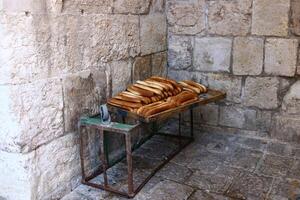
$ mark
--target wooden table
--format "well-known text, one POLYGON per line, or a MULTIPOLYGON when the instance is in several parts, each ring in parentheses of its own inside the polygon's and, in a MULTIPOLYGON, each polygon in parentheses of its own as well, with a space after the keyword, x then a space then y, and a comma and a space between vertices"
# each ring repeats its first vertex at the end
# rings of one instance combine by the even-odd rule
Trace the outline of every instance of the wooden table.
MULTIPOLYGON (((124 196, 130 198, 134 197, 150 179, 153 175, 172 159, 176 155, 184 148, 194 140, 193 111, 195 107, 217 101, 225 98, 226 94, 220 91, 209 89, 207 93, 201 94, 199 96, 199 100, 195 102, 182 106, 177 107, 160 113, 155 114, 146 118, 118 107, 109 106, 109 111, 122 116, 123 119, 129 117, 137 120, 139 122, 135 125, 130 125, 123 123, 119 123, 113 122, 109 125, 105 125, 100 122, 99 116, 87 117, 82 117, 79 122, 80 144, 80 151, 82 174, 82 183, 94 187, 116 193, 124 196), (158 133, 161 135, 178 139, 179 143, 179 147, 166 158, 164 162, 157 166, 143 182, 135 189, 133 183, 132 153, 136 147, 137 149, 142 143, 137 146, 132 147, 131 141, 132 133, 144 123, 151 123, 155 124, 175 116, 175 115, 179 115, 179 130, 178 135, 173 135, 162 133, 158 133), (108 185, 106 170, 114 165, 109 166, 107 156, 105 156, 107 152, 105 145, 104 132, 113 132, 125 135, 126 155, 128 170, 128 192, 126 193, 117 190, 108 185), (83 140, 84 138, 81 129, 84 127, 92 127, 99 131, 100 137, 101 152, 102 170, 88 177, 85 174, 83 152, 83 140), (190 112, 190 136, 181 136, 181 122, 182 113, 189 110, 190 112), (104 183, 103 185, 91 183, 90 180, 103 173, 104 179, 104 183), (186 142, 182 142, 183 139, 186 142)), ((155 128, 151 135, 158 134, 157 130, 155 128)))

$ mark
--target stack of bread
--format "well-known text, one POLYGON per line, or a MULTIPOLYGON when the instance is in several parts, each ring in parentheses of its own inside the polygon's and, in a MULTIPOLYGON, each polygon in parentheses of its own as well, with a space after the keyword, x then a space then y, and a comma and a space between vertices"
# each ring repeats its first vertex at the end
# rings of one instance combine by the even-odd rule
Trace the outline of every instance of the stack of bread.
POLYGON ((126 90, 118 94, 107 102, 111 105, 119 107, 138 114, 139 115, 144 117, 148 117, 155 114, 174 108, 178 106, 185 105, 192 103, 198 100, 198 96, 199 94, 207 92, 207 88, 200 84, 193 81, 186 80, 178 82, 174 81, 174 80, 157 76, 153 76, 143 81, 138 81, 134 84, 129 86, 126 90))

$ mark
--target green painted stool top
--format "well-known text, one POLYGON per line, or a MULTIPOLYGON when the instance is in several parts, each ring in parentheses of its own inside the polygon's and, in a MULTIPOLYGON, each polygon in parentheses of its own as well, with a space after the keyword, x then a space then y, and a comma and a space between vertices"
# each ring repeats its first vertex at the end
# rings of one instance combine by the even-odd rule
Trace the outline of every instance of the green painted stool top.
POLYGON ((103 129, 104 130, 111 131, 115 131, 120 132, 118 131, 126 132, 130 132, 130 131, 138 126, 138 124, 134 125, 125 124, 116 122, 112 122, 109 124, 103 124, 101 121, 99 116, 96 116, 92 117, 81 117, 80 120, 80 125, 91 126, 98 126, 98 127, 103 129))

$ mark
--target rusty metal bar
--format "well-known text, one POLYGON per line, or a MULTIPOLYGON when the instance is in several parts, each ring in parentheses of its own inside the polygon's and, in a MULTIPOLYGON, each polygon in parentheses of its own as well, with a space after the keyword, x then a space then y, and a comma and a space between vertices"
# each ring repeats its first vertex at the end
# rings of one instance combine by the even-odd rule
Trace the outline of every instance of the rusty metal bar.
POLYGON ((86 177, 84 165, 84 151, 83 147, 84 149, 83 140, 83 134, 81 130, 81 126, 82 127, 79 121, 78 126, 78 131, 80 139, 80 161, 81 165, 82 179, 83 180, 85 181, 86 179, 86 177))
POLYGON ((128 175, 128 193, 129 195, 133 195, 133 174, 132 157, 132 153, 131 140, 131 136, 130 134, 126 134, 125 136, 126 144, 126 155, 127 159, 128 175))
POLYGON ((106 174, 107 167, 107 163, 105 154, 106 152, 105 153, 104 140, 104 133, 103 129, 100 129, 100 142, 101 154, 100 156, 102 164, 103 170, 104 186, 105 187, 107 187, 108 183, 107 178, 107 172, 106 174))

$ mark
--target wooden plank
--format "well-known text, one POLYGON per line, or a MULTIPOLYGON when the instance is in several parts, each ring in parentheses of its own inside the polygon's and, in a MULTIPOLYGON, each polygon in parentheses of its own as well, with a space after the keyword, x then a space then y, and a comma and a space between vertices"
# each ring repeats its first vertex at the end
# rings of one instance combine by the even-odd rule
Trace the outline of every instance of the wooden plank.
POLYGON ((192 108, 196 107, 200 105, 203 105, 220 100, 225 98, 226 97, 226 93, 217 90, 209 89, 207 93, 200 94, 199 96, 199 100, 183 106, 179 106, 153 115, 146 118, 138 115, 137 114, 115 106, 109 105, 109 110, 112 112, 120 112, 125 113, 127 117, 130 117, 147 123, 159 120, 159 121, 170 117, 179 113, 179 112, 183 112, 192 108))

